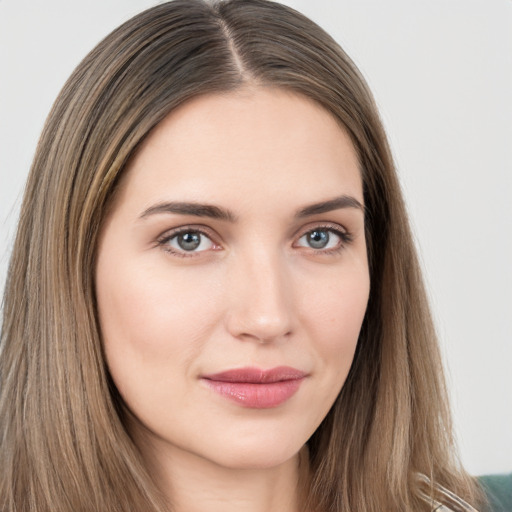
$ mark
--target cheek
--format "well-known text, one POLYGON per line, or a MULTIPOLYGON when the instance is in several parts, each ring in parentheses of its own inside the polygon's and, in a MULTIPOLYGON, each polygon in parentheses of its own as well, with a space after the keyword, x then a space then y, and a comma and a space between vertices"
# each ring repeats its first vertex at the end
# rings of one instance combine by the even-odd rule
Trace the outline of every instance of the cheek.
POLYGON ((320 360, 318 366, 322 374, 322 388, 325 392, 326 402, 334 401, 346 379, 352 363, 367 305, 369 293, 369 279, 367 270, 365 266, 355 266, 348 272, 344 270, 331 276, 322 287, 314 286, 304 298, 304 302, 302 308, 307 318, 304 322, 309 331, 309 338, 313 344, 316 355, 320 360))
POLYGON ((152 383, 159 382, 161 386, 170 385, 171 379, 177 375, 190 372, 192 363, 200 352, 210 332, 216 325, 219 303, 216 299, 216 287, 211 286, 198 276, 194 279, 182 273, 170 272, 168 265, 158 265, 158 260, 146 264, 136 260, 125 262, 121 259, 114 262, 100 259, 97 270, 97 294, 100 323, 107 362, 114 381, 122 395, 128 400, 130 395, 154 395, 155 390, 151 388, 152 383))
MULTIPOLYGON (((216 290, 199 276, 190 280, 191 274, 171 272, 160 265, 155 264, 123 263, 122 261, 115 265, 99 265, 97 275, 97 291, 99 312, 105 339, 107 343, 119 338, 137 344, 149 351, 158 350, 171 345, 170 340, 181 338, 182 331, 186 332, 190 330, 207 329, 208 320, 215 312, 213 307, 217 302, 212 298, 216 290), (198 322, 198 317, 202 318, 203 322, 198 322)), ((192 340, 197 336, 193 336, 186 339, 192 340)))
POLYGON ((308 317, 308 323, 315 328, 324 335, 313 336, 320 342, 324 341, 327 347, 335 350, 345 343, 356 343, 366 310, 369 294, 369 276, 365 264, 338 271, 326 276, 321 282, 311 282, 307 293, 303 293, 304 301, 301 307, 308 317))

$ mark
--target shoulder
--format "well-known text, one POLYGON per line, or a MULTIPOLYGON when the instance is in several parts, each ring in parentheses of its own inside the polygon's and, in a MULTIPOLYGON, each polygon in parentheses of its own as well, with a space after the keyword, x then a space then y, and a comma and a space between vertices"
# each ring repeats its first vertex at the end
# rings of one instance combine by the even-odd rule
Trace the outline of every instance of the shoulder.
POLYGON ((512 473, 507 474, 487 475, 479 477, 478 480, 482 487, 486 495, 489 502, 489 508, 490 512, 512 512, 512 473))

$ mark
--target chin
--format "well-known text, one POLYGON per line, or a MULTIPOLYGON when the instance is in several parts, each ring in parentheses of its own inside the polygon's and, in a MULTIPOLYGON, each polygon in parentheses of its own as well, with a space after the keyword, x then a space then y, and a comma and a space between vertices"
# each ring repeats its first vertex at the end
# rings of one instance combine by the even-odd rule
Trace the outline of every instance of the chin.
POLYGON ((276 450, 262 449, 260 446, 259 449, 247 449, 246 451, 234 453, 223 453, 216 461, 218 465, 229 469, 240 470, 258 470, 276 468, 290 461, 296 457, 302 447, 294 451, 283 451, 276 453, 276 450))
POLYGON ((228 468, 240 470, 245 469, 249 470, 266 469, 279 466, 293 459, 301 450, 305 445, 300 442, 293 442, 289 437, 286 439, 262 439, 244 440, 240 442, 234 442, 218 444, 224 448, 218 451, 214 454, 209 455, 210 460, 214 461, 219 465, 228 468))

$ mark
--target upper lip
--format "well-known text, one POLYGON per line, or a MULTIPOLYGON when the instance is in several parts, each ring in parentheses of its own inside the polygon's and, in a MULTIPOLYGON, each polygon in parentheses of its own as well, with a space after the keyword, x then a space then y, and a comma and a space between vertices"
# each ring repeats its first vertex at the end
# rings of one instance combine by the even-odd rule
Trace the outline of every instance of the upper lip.
POLYGON ((202 378, 209 380, 223 382, 256 383, 272 383, 291 380, 295 380, 303 378, 307 375, 305 372, 289 366, 281 366, 269 369, 262 369, 253 367, 237 368, 228 370, 213 374, 203 375, 202 378))

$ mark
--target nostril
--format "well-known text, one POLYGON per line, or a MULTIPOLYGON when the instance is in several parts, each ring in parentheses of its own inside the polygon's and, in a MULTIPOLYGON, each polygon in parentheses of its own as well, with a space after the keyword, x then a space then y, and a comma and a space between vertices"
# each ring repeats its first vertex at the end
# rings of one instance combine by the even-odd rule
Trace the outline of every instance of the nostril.
POLYGON ((254 341, 262 345, 274 343, 285 340, 290 337, 291 331, 284 332, 286 333, 268 336, 258 335, 250 333, 242 333, 236 337, 243 341, 254 341))
POLYGON ((270 317, 255 314, 255 311, 250 308, 246 311, 238 310, 231 314, 228 323, 228 330, 235 338, 246 341, 255 341, 261 344, 265 344, 279 341, 283 341, 290 337, 292 333, 291 316, 289 311, 284 310, 277 316, 270 317))
POLYGON ((271 343, 279 339, 284 339, 288 338, 291 334, 291 330, 281 335, 274 336, 269 338, 265 338, 261 337, 257 339, 260 344, 266 344, 271 343))

